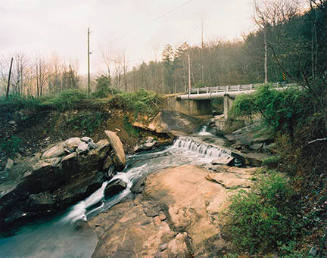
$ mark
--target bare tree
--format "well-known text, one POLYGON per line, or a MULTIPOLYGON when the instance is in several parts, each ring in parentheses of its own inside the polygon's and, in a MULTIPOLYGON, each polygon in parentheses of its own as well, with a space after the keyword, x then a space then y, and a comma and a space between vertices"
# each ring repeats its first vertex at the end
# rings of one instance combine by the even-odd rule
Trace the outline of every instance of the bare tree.
POLYGON ((296 15, 298 14, 299 10, 299 0, 261 0, 263 1, 254 0, 254 7, 255 11, 254 18, 256 24, 263 30, 264 36, 264 66, 265 78, 264 80, 266 84, 268 81, 268 44, 267 35, 269 27, 278 25, 284 23, 288 21, 296 15))
POLYGON ((10 85, 11 76, 13 61, 13 57, 12 57, 10 62, 10 66, 8 76, 8 81, 6 93, 6 97, 7 99, 9 95, 10 85))
POLYGON ((124 69, 123 61, 123 57, 122 55, 118 55, 113 59, 114 65, 114 71, 116 79, 116 82, 117 88, 120 88, 121 84, 121 79, 124 69))
POLYGON ((18 54, 14 55, 14 59, 16 64, 16 69, 13 70, 13 82, 14 90, 17 94, 22 95, 23 95, 24 91, 24 72, 28 65, 27 60, 24 54, 20 53, 16 53, 18 54))
POLYGON ((124 80, 125 92, 127 92, 127 79, 126 75, 127 69, 126 60, 126 56, 124 52, 123 59, 123 68, 124 80))
POLYGON ((106 67, 107 72, 107 76, 111 77, 111 64, 113 60, 112 61, 112 57, 109 49, 106 49, 102 50, 102 58, 106 67))

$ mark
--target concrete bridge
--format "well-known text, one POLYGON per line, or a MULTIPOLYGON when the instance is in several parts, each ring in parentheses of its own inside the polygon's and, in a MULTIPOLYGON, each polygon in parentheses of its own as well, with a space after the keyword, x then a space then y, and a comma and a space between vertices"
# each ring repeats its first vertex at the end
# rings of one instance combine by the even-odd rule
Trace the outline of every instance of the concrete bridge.
MULTIPOLYGON (((228 117, 228 113, 236 96, 242 94, 250 94, 254 92, 261 84, 248 84, 246 85, 240 85, 207 87, 201 88, 194 88, 188 93, 180 95, 175 96, 176 102, 174 100, 170 100, 168 104, 173 110, 190 115, 206 115, 212 113, 211 106, 211 100, 218 98, 224 98, 224 118, 227 119, 228 117)), ((296 84, 285 84, 275 83, 271 85, 278 90, 282 90, 296 84)))

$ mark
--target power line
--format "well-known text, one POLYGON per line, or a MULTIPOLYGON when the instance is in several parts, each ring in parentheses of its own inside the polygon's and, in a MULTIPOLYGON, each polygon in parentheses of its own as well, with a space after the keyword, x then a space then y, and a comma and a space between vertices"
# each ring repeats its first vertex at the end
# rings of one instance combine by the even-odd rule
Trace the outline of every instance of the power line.
MULTIPOLYGON (((155 22, 160 20, 170 15, 186 5, 190 4, 190 3, 195 0, 187 0, 180 5, 172 9, 167 12, 156 17, 151 20, 150 22, 155 22)), ((124 38, 129 35, 134 35, 138 33, 142 28, 139 28, 135 30, 133 31, 135 32, 131 33, 127 32, 120 37, 118 37, 109 41, 109 43, 119 40, 123 39, 124 38)), ((130 38, 131 39, 134 37, 130 38)))

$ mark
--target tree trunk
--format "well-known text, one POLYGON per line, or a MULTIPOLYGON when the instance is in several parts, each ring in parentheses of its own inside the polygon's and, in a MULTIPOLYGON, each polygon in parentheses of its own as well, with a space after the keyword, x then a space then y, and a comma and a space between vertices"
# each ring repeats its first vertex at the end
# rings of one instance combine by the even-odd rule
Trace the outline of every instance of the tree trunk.
POLYGON ((36 88, 37 92, 37 97, 41 96, 40 95, 39 90, 39 75, 38 66, 36 63, 36 77, 37 81, 36 79, 36 84, 37 90, 36 88))
POLYGON ((8 80, 6 95, 7 100, 9 96, 10 84, 11 75, 13 62, 13 58, 11 58, 10 67, 9 69, 8 80))
POLYGON ((21 60, 20 69, 20 95, 23 95, 23 65, 21 60))

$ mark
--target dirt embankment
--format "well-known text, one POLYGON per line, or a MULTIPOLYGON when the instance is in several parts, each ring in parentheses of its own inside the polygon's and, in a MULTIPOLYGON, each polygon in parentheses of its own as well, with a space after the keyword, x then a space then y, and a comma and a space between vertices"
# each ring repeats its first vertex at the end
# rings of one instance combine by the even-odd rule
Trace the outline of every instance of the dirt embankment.
MULTIPOLYGON (((158 145, 168 143, 172 141, 172 136, 163 133, 161 134, 133 127, 131 122, 136 120, 134 115, 119 109, 113 109, 105 105, 100 105, 96 107, 83 107, 71 109, 67 111, 51 110, 47 109, 31 110, 20 109, 22 110, 0 109, 0 146, 2 150, 0 154, 0 172, 6 164, 8 157, 15 158, 22 156, 29 156, 43 149, 51 144, 73 137, 81 137, 86 136, 90 137, 96 141, 106 138, 104 131, 107 130, 115 131, 123 143, 126 152, 129 153, 133 152, 135 146, 145 141, 147 137, 152 136, 158 143, 158 145)), ((148 116, 137 116, 142 119, 152 119, 148 116)))

